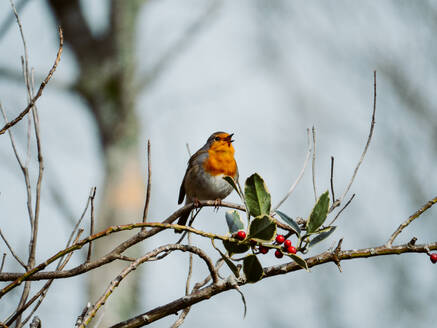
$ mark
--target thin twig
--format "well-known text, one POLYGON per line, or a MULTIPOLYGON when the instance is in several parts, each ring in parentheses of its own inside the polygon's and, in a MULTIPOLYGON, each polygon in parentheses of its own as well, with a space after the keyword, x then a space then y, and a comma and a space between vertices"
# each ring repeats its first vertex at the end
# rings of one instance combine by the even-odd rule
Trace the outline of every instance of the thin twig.
POLYGON ((376 103, 376 71, 374 71, 374 90, 373 105, 373 109, 371 123, 369 134, 366 144, 360 159, 355 169, 351 179, 342 196, 339 198, 340 202, 343 201, 351 186, 357 174, 358 170, 360 166, 363 161, 367 151, 370 144, 373 133, 375 123, 376 103))
POLYGON ((349 200, 344 206, 337 214, 333 220, 332 220, 328 226, 331 226, 336 220, 339 216, 344 210, 351 202, 355 196, 355 194, 353 194, 349 200))
POLYGON ((336 199, 335 200, 334 186, 333 182, 334 166, 334 156, 331 156, 331 162, 330 185, 331 189, 332 201, 334 203, 336 199))
POLYGON ((0 266, 0 273, 2 272, 4 267, 6 255, 6 253, 3 253, 2 260, 0 266))
POLYGON ((275 212, 288 198, 292 193, 303 176, 303 175, 308 164, 311 153, 312 152, 310 138, 310 131, 311 130, 307 129, 307 137, 308 147, 306 157, 302 168, 296 180, 290 188, 289 190, 282 200, 273 208, 272 212, 275 212))
POLYGON ((314 193, 315 201, 317 201, 317 194, 315 176, 315 171, 316 153, 316 135, 315 128, 316 127, 312 126, 312 137, 313 143, 312 162, 312 177, 313 189, 314 193))
POLYGON ((392 244, 396 238, 403 230, 405 228, 413 221, 423 214, 423 213, 431 207, 436 203, 437 203, 437 197, 435 197, 432 199, 423 206, 413 214, 398 227, 397 229, 391 236, 385 245, 387 247, 392 247, 392 244))
POLYGON ((148 214, 150 200, 151 192, 151 178, 152 174, 151 167, 151 149, 150 138, 147 143, 147 184, 146 197, 144 209, 142 222, 146 222, 148 214))
POLYGON ((60 42, 58 52, 54 63, 48 74, 41 84, 36 95, 32 99, 28 104, 24 110, 14 119, 10 122, 6 123, 0 131, 0 135, 4 134, 7 130, 19 122, 30 110, 34 105, 41 95, 43 90, 51 78, 56 69, 61 57, 62 52, 63 48, 63 35, 62 30, 59 26, 59 32, 60 42))
POLYGON ((22 267, 26 270, 28 270, 28 268, 24 263, 14 251, 3 234, 1 228, 0 231, 0 236, 3 240, 9 250, 11 254, 22 267))
MULTIPOLYGON (((189 252, 189 264, 187 277, 185 291, 185 295, 189 295, 190 291, 190 281, 192 276, 193 260, 193 253, 189 252)), ((186 307, 179 316, 177 320, 172 324, 171 328, 177 328, 183 323, 189 312, 191 308, 192 307, 186 307)), ((191 234, 192 233, 188 232, 187 237, 188 245, 192 246, 191 245, 191 234)))
MULTIPOLYGON (((93 235, 94 233, 94 201, 96 193, 96 187, 92 187, 94 188, 91 188, 91 191, 89 199, 91 204, 90 223, 90 235, 93 235)), ((86 262, 90 262, 92 250, 92 242, 89 243, 89 244, 86 262)))

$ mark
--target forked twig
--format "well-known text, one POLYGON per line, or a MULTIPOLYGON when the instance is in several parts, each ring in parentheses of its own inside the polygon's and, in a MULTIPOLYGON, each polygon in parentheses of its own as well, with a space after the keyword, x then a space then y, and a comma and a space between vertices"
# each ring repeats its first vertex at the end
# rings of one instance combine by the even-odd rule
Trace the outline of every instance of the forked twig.
POLYGON ((344 210, 344 209, 348 207, 348 206, 351 202, 355 196, 355 194, 353 194, 349 200, 344 206, 337 214, 333 220, 332 220, 328 226, 331 226, 336 220, 339 216, 344 210))

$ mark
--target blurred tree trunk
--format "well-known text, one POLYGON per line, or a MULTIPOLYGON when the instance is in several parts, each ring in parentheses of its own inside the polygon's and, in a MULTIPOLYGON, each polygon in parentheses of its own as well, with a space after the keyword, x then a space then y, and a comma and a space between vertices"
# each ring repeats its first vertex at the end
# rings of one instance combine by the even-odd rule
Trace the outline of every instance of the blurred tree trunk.
MULTIPOLYGON (((78 79, 74 87, 75 91, 86 100, 97 124, 105 170, 103 188, 97 190, 101 201, 96 224, 97 231, 111 225, 127 223, 121 219, 132 221, 139 217, 142 209, 143 191, 143 182, 138 154, 139 132, 138 119, 135 112, 136 96, 133 85, 135 77, 135 35, 138 12, 143 1, 134 1, 112 0, 110 6, 110 23, 107 30, 100 36, 93 35, 84 17, 79 0, 49 0, 49 4, 59 25, 64 29, 65 41, 75 56, 80 70, 78 79)), ((113 298, 105 307, 105 315, 101 325, 105 327, 138 311, 138 279, 131 281, 116 293, 122 293, 113 298)), ((88 277, 89 289, 88 299, 91 303, 95 302, 111 281, 126 266, 126 262, 112 263, 109 269, 92 271, 88 277)), ((93 246, 93 257, 106 253, 126 235, 118 233, 118 238, 111 238, 110 243, 96 242, 93 246)))

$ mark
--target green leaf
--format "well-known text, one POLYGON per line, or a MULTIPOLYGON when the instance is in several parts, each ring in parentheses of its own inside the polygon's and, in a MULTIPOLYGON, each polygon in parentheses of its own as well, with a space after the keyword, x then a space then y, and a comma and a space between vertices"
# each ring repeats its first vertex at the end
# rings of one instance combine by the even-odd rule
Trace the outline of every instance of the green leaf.
POLYGON ((269 214, 271 205, 271 197, 268 191, 263 179, 256 173, 249 177, 246 181, 245 186, 245 197, 247 205, 249 209, 250 215, 256 217, 265 214, 269 214))
POLYGON ((307 264, 305 260, 299 256, 295 254, 288 254, 288 256, 292 258, 298 265, 304 269, 309 272, 309 269, 307 264))
POLYGON ((298 235, 302 234, 301 233, 301 230, 299 226, 294 220, 284 213, 278 210, 276 210, 276 213, 280 216, 282 220, 288 224, 296 233, 298 235))
POLYGON ((250 245, 240 243, 236 242, 232 242, 225 240, 224 239, 223 244, 225 248, 231 256, 233 254, 244 253, 249 250, 250 246, 250 245))
POLYGON ((253 239, 260 242, 267 242, 272 241, 276 233, 276 224, 271 217, 267 215, 262 216, 258 217, 251 221, 249 228, 249 234, 248 239, 253 239))
POLYGON ((326 219, 328 213, 329 207, 329 192, 327 191, 321 195, 317 201, 311 213, 306 225, 306 229, 308 233, 310 233, 314 232, 323 224, 326 219))
POLYGON ((235 180, 230 176, 224 176, 223 179, 227 181, 235 190, 241 197, 239 189, 235 180))
POLYGON ((337 226, 332 226, 325 229, 316 236, 309 242, 308 247, 311 247, 327 238, 335 231, 336 227, 337 226))
POLYGON ((211 239, 212 246, 217 250, 225 262, 237 278, 239 278, 240 274, 239 275, 239 270, 232 261, 231 259, 224 254, 223 253, 220 249, 216 247, 213 239, 211 239))
POLYGON ((243 261, 243 271, 246 277, 248 283, 254 283, 258 281, 262 278, 263 274, 263 269, 258 259, 255 255, 251 254, 251 255, 246 256, 243 261))
POLYGON ((244 229, 244 225, 240 217, 239 213, 235 210, 229 210, 231 211, 227 211, 225 215, 227 224, 229 229, 229 231, 231 234, 240 230, 242 230, 244 229))

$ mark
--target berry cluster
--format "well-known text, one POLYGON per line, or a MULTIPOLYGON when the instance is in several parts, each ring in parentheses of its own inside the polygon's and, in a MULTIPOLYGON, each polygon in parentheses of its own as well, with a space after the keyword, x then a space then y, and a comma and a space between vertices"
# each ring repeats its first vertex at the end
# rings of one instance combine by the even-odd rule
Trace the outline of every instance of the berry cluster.
MULTIPOLYGON (((276 243, 280 245, 283 244, 283 251, 282 251, 278 249, 275 251, 275 255, 278 259, 283 257, 283 252, 286 252, 292 254, 296 254, 297 252, 297 248, 292 245, 291 241, 287 239, 282 235, 278 234, 275 239, 276 243)), ((245 240, 247 236, 245 231, 241 230, 237 231, 239 232, 234 233, 233 237, 241 241, 245 240)), ((258 249, 261 254, 266 254, 269 252, 269 248, 263 245, 260 245, 258 249)), ((257 242, 254 240, 250 240, 250 244, 253 249, 257 246, 257 242)))
MULTIPOLYGON (((292 246, 292 244, 290 240, 286 239, 285 238, 283 235, 277 235, 275 241, 276 239, 276 243, 281 244, 283 244, 284 248, 284 251, 288 252, 286 253, 296 254, 297 250, 296 247, 292 246)), ((278 258, 282 258, 283 256, 283 254, 279 249, 275 251, 275 256, 278 258)))

